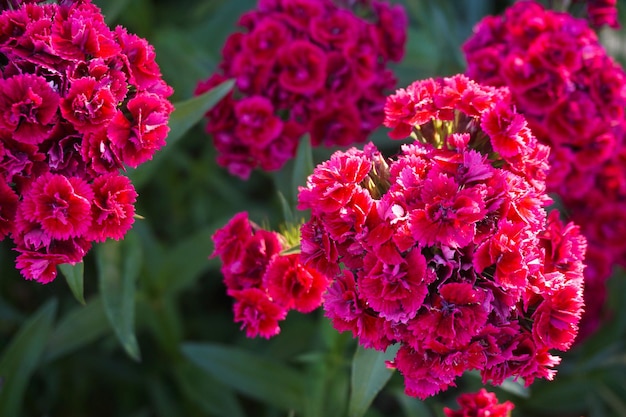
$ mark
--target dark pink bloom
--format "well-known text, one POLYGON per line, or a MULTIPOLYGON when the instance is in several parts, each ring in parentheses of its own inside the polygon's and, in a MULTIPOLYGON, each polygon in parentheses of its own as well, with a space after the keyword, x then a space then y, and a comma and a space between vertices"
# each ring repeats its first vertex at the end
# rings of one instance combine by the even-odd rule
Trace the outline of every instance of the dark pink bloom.
POLYGON ((237 120, 236 124, 235 132, 242 143, 248 145, 262 148, 278 137, 281 133, 283 127, 283 123, 274 113, 274 109, 270 100, 261 96, 252 96, 237 102, 234 109, 237 120))
POLYGON ((72 60, 85 60, 89 56, 101 58, 110 58, 120 53, 120 47, 111 31, 106 24, 99 8, 88 1, 82 1, 67 7, 59 7, 53 23, 51 37, 52 45, 61 58, 72 60))
POLYGON ((279 81, 281 87, 290 92, 301 94, 312 94, 323 86, 326 78, 326 55, 323 50, 314 44, 303 40, 296 40, 283 47, 280 51, 278 61, 280 70, 279 81))
POLYGON ((72 84, 69 91, 62 100, 60 106, 61 113, 65 119, 72 123, 75 128, 81 132, 87 132, 99 129, 110 121, 117 112, 117 101, 109 88, 99 88, 96 79, 90 77, 86 77, 75 80, 72 84))
POLYGON ((24 195, 20 208, 20 215, 30 221, 40 223, 45 232, 55 239, 65 239, 77 237, 84 235, 91 224, 91 206, 94 196, 92 188, 82 179, 78 177, 67 178, 62 175, 48 173, 40 177, 35 181, 24 195))
POLYGON ((23 74, 0 80, 0 127, 12 133, 12 137, 18 141, 30 144, 39 144, 48 137, 57 120, 57 113, 59 102, 59 96, 43 77, 29 74, 23 74))
POLYGON ((268 266, 263 280, 263 284, 272 300, 277 304, 286 309, 294 309, 301 312, 306 313, 310 312, 321 305, 322 299, 322 295, 326 290, 328 283, 326 276, 314 269, 306 266, 300 262, 300 254, 290 254, 292 255, 278 256, 274 257, 268 266))
POLYGON ((267 294, 261 290, 256 288, 250 288, 231 292, 231 294, 235 300, 234 308, 234 321, 241 324, 241 330, 245 329, 247 337, 252 338, 258 336, 269 338, 278 334, 280 330, 278 322, 284 319, 286 315, 286 310, 277 304, 271 301, 267 294))
POLYGON ((151 158, 156 151, 165 145, 165 139, 169 131, 168 122, 169 115, 173 109, 170 103, 161 96, 149 93, 135 95, 128 103, 128 117, 119 111, 112 119, 106 130, 122 162, 132 167, 136 167, 151 158))
POLYGON ((0 241, 2 240, 13 231, 16 211, 19 197, 7 183, 4 179, 0 179, 0 241))
POLYGON ((515 111, 508 90, 482 86, 461 75, 443 79, 419 81, 390 97, 384 118, 393 138, 415 137, 415 143, 402 145, 398 155, 385 159, 371 143, 362 150, 337 151, 329 160, 317 166, 300 191, 298 208, 312 211, 310 220, 301 227, 302 261, 325 272, 334 280, 324 298, 325 312, 339 331, 350 331, 362 345, 382 350, 395 343, 401 346, 393 364, 403 376, 407 394, 423 399, 455 385, 455 379, 468 370, 478 370, 485 381, 501 384, 507 377, 524 378, 529 385, 535 378, 553 378, 559 358, 548 353, 551 349, 568 350, 577 331, 581 315, 582 272, 585 241, 574 224, 563 226, 554 215, 547 219, 545 208, 552 200, 545 194, 548 148, 538 143, 523 116, 515 111))
POLYGON ((92 225, 89 231, 88 235, 90 239, 97 242, 101 242, 109 238, 117 240, 122 239, 126 233, 132 226, 134 219, 135 210, 134 205, 137 197, 137 193, 127 176, 112 174, 108 174, 97 177, 92 184, 94 195, 92 207, 92 225))
POLYGON ((495 394, 489 392, 482 387, 478 392, 461 394, 457 399, 460 409, 454 410, 444 406, 444 412, 447 417, 510 417, 511 412, 514 408, 514 404, 509 401, 499 403, 495 394))
POLYGON ((395 80, 392 72, 386 68, 389 60, 399 60, 403 54, 406 37, 406 17, 400 5, 392 7, 381 1, 369 3, 322 0, 261 0, 256 9, 242 15, 238 23, 244 30, 228 37, 223 48, 219 71, 198 85, 196 95, 224 80, 235 79, 235 91, 207 113, 206 131, 211 135, 218 153, 217 162, 232 174, 247 179, 254 168, 259 167, 264 170, 277 170, 295 155, 301 137, 308 133, 313 146, 343 146, 362 142, 381 124, 386 91, 394 86, 395 80), (240 120, 243 113, 256 127, 240 120), (261 98, 267 102, 262 105, 257 104, 261 98), (253 98, 255 106, 248 105, 253 98))

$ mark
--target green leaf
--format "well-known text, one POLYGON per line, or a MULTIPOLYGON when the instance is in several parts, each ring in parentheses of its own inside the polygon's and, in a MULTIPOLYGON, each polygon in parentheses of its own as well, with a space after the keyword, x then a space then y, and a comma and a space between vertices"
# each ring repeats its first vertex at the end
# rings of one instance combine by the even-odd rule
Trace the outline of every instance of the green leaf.
POLYGON ((314 165, 312 153, 312 148, 309 136, 305 135, 301 140, 299 146, 295 159, 292 180, 292 187, 294 194, 293 202, 297 200, 298 192, 298 186, 305 186, 308 176, 314 171, 314 165))
POLYGON ((64 315, 53 331, 48 341, 46 349, 45 361, 52 361, 75 350, 80 348, 103 336, 112 330, 105 313, 102 299, 98 297, 90 300, 85 306, 77 307, 64 315))
POLYGON ((135 304, 135 286, 141 263, 141 248, 135 235, 131 230, 122 241, 114 241, 110 240, 98 246, 96 256, 99 275, 99 285, 106 315, 117 337, 125 351, 135 360, 140 361, 140 353, 134 330, 135 304))
POLYGON ((246 395, 284 410, 291 410, 301 414, 304 408, 306 393, 306 382, 303 375, 280 362, 233 347, 213 344, 187 343, 182 345, 182 351, 186 357, 206 371, 221 382, 246 395))
POLYGON ((167 146, 156 154, 150 162, 142 165, 135 170, 129 169, 129 174, 136 188, 139 188, 149 180, 161 161, 170 151, 175 143, 179 140, 196 124, 201 121, 206 112, 213 108, 219 101, 231 91, 234 85, 234 80, 227 80, 208 91, 198 96, 174 104, 175 109, 170 117, 169 123, 170 131, 167 138, 167 146))
POLYGON ((74 265, 68 264, 63 264, 59 265, 59 268, 65 277, 69 287, 77 301, 83 305, 85 305, 84 292, 84 264, 81 262, 74 265))
POLYGON ((31 375, 37 367, 47 339, 51 329, 53 320, 57 307, 57 300, 50 300, 28 319, 13 338, 4 351, 0 360, 0 378, 2 378, 2 388, 0 392, 0 416, 7 417, 21 416, 20 410, 25 390, 31 375))
POLYGON ((175 369, 175 375, 177 384, 185 395, 202 410, 208 415, 213 415, 223 417, 244 417, 245 414, 238 400, 230 388, 225 386, 205 371, 185 360, 177 365, 175 369))
POLYGON ((351 391, 348 412, 348 417, 360 417, 364 415, 376 396, 382 389, 392 376, 393 370, 386 366, 385 361, 393 359, 399 348, 399 345, 392 345, 384 352, 380 352, 373 349, 366 349, 359 345, 354 356, 352 366, 351 391))
POLYGON ((283 214, 284 220, 286 224, 293 224, 294 222, 294 217, 293 212, 289 203, 283 194, 284 193, 278 192, 278 196, 283 214))
POLYGON ((160 274, 156 277, 158 289, 163 292, 177 292, 191 284, 196 277, 210 266, 209 257, 213 246, 212 236, 219 227, 222 227, 225 222, 219 219, 221 223, 216 223, 200 230, 175 246, 168 251, 162 261, 160 274))

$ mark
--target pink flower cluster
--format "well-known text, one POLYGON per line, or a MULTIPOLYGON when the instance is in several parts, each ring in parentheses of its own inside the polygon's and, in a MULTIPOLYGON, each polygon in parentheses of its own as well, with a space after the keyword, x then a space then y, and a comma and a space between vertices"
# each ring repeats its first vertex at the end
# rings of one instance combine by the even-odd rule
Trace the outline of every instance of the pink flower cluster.
POLYGON ((259 167, 266 171, 277 170, 293 157, 302 134, 309 133, 313 146, 347 145, 365 141, 368 135, 382 123, 386 90, 395 87, 395 77, 386 67, 389 61, 398 61, 403 57, 407 20, 402 6, 391 6, 380 0, 351 2, 354 9, 338 7, 332 0, 260 0, 257 9, 242 16, 238 23, 247 31, 234 33, 226 40, 219 72, 197 86, 196 94, 202 93, 228 78, 236 79, 236 90, 208 113, 207 132, 212 135, 218 154, 217 163, 245 180, 254 168, 259 167))
POLYGON ((212 236, 215 246, 212 256, 219 256, 222 262, 222 272, 228 295, 234 298, 234 321, 242 324, 241 328, 246 330, 246 335, 251 338, 258 336, 269 338, 279 333, 279 321, 285 319, 288 311, 293 309, 305 313, 310 312, 321 305, 322 296, 328 285, 328 279, 319 272, 302 264, 298 253, 282 254, 283 250, 288 249, 286 239, 278 233, 262 229, 250 222, 245 211, 236 215, 212 236))
POLYGON ((575 337, 582 309, 582 277, 585 242, 574 225, 562 225, 556 211, 547 216, 543 207, 550 202, 543 188, 549 148, 538 143, 521 115, 515 112, 507 90, 481 86, 463 76, 419 81, 387 98, 385 125, 391 128, 392 138, 414 137, 415 143, 403 145, 399 156, 386 160, 371 143, 362 150, 339 151, 316 168, 299 194, 299 209, 311 209, 311 219, 302 226, 302 260, 334 279, 324 299, 324 309, 338 331, 351 331, 365 347, 385 350, 390 344, 401 344, 392 365, 403 374, 408 395, 425 398, 448 388, 466 370, 479 369, 484 380, 500 385, 509 376, 522 377, 528 385, 537 377, 552 379, 559 358, 550 354, 551 349, 567 350, 575 337))
POLYGON ((93 242, 122 238, 134 222, 134 205, 137 194, 129 179, 119 173, 124 165, 135 167, 150 159, 155 151, 163 146, 168 132, 167 122, 173 107, 167 99, 173 90, 162 80, 153 49, 146 41, 120 27, 109 30, 99 9, 86 0, 56 4, 24 4, 16 10, 4 10, 0 16, 0 240, 10 235, 18 252, 17 267, 25 278, 47 283, 57 276, 56 266, 65 263, 74 264, 81 261, 93 242))
MULTIPOLYGON (((587 18, 591 26, 598 28, 604 26, 608 26, 614 29, 619 29, 620 27, 617 5, 617 0, 582 0, 586 2, 587 18)), ((581 0, 575 0, 580 2, 581 0)))
POLYGON ((500 404, 495 394, 488 392, 483 388, 475 393, 466 393, 461 395, 456 399, 461 408, 458 410, 453 410, 447 407, 444 408, 445 417, 510 417, 511 413, 515 406, 509 401, 500 404))
MULTIPOLYGON (((524 1, 513 4, 502 16, 488 16, 475 27, 473 36, 463 46, 468 64, 467 75, 481 83, 509 88, 519 111, 524 114, 533 132, 541 142, 551 146, 550 163, 552 167, 547 179, 548 191, 557 193, 570 217, 578 223, 589 244, 585 296, 587 310, 583 321, 585 325, 581 335, 590 333, 600 320, 606 295, 605 282, 611 274, 612 264, 626 265, 626 246, 620 236, 626 231, 626 205, 625 145, 626 123, 624 119, 624 107, 626 103, 626 73, 605 51, 585 21, 563 13, 546 10, 537 2, 524 1)), ((601 2, 589 2, 590 6, 601 2)))

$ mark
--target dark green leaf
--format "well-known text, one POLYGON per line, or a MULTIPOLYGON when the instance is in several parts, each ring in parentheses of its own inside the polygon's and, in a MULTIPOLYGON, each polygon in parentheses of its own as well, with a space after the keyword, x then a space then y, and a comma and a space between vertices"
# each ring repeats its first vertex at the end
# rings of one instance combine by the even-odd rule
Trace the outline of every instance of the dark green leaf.
POLYGON ((85 305, 84 292, 84 264, 81 262, 74 265, 68 264, 63 264, 59 265, 59 268, 65 277, 69 287, 77 301, 84 305, 85 305))
POLYGON ((363 416, 375 398, 392 376, 393 371, 386 366, 386 361, 393 359, 399 348, 399 345, 390 346, 385 352, 380 352, 373 349, 365 349, 359 344, 353 359, 352 368, 351 389, 348 413, 349 417, 359 417, 363 416))
POLYGON ((303 411, 306 394, 306 383, 303 375, 277 361, 239 349, 235 347, 212 344, 187 343, 182 346, 183 353, 193 362, 209 373, 219 381, 246 395, 284 410, 292 410, 299 414, 303 411))
POLYGON ((167 146, 155 155, 152 161, 141 166, 135 170, 130 170, 130 176, 135 186, 139 188, 147 182, 163 158, 168 154, 175 143, 190 129, 202 119, 206 112, 219 102, 232 89, 234 84, 234 80, 227 80, 201 95, 174 104, 175 109, 170 117, 169 124, 170 130, 167 140, 167 146))
POLYGON ((103 304, 101 298, 93 298, 84 306, 77 307, 66 314, 65 314, 53 331, 47 343, 45 361, 52 361, 62 356, 82 347, 103 336, 112 330, 105 313, 103 304))
POLYGON ((223 417, 244 417, 245 414, 238 400, 230 388, 223 385, 208 373, 185 360, 176 366, 175 374, 178 385, 184 394, 207 414, 223 417))
POLYGON ((5 349, 0 360, 0 376, 2 384, 0 392, 0 416, 7 417, 16 417, 21 415, 20 410, 23 399, 24 392, 31 375, 37 367, 47 339, 52 327, 53 320, 57 307, 57 300, 50 300, 35 313, 23 325, 5 349))
POLYGON ((295 159, 292 180, 293 200, 296 201, 298 193, 298 187, 306 185, 307 177, 313 172, 314 166, 312 152, 312 148, 309 136, 305 135, 300 142, 297 154, 295 159))
POLYGON ((97 249, 96 256, 99 275, 99 285, 106 315, 122 346, 133 359, 140 360, 140 353, 134 331, 135 303, 135 291, 136 281, 141 263, 141 248, 135 235, 131 230, 122 241, 114 241, 110 240, 100 245, 97 249))

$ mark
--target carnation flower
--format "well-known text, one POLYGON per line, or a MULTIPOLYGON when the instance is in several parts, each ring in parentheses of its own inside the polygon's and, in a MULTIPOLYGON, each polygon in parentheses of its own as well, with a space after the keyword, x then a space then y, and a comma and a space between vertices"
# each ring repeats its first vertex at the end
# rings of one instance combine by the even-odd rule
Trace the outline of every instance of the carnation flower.
POLYGON ((0 238, 10 236, 18 253, 16 266, 25 278, 47 283, 55 279, 59 263, 80 263, 94 241, 101 242, 108 238, 122 239, 134 222, 134 205, 137 195, 129 179, 119 173, 126 165, 135 167, 152 158, 153 153, 163 146, 168 132, 167 122, 173 107, 167 99, 172 90, 161 78, 152 47, 143 39, 128 33, 119 26, 114 32, 106 25, 100 10, 88 0, 42 4, 38 1, 11 1, 0 4, 0 55, 5 63, 0 68, 0 190, 2 204, 0 215, 0 238))
POLYGON ((303 264, 298 253, 282 254, 291 247, 287 238, 279 233, 262 229, 249 220, 247 212, 237 213, 224 227, 217 230, 212 237, 215 246, 211 257, 220 257, 222 264, 221 270, 228 295, 233 297, 234 322, 241 323, 241 328, 246 330, 246 336, 252 338, 258 336, 269 338, 277 335, 280 331, 279 322, 285 319, 288 312, 293 309, 305 313, 311 312, 322 304, 322 295, 328 287, 328 278, 318 271, 303 264))
POLYGON ((396 84, 393 75, 386 67, 390 61, 398 61, 402 58, 406 41, 407 18, 401 5, 392 6, 381 0, 348 5, 338 0, 308 0, 266 1, 260 0, 256 9, 243 15, 238 23, 245 31, 232 34, 225 42, 219 71, 197 85, 196 94, 201 93, 229 78, 236 79, 236 88, 207 114, 206 130, 212 137, 218 153, 217 162, 232 174, 247 179, 253 169, 277 170, 294 157, 301 137, 309 132, 313 146, 348 145, 365 141, 368 135, 382 123, 385 93, 396 84))
POLYGON ((365 347, 384 350, 393 343, 401 346, 391 365, 404 376, 407 395, 425 398, 455 385, 455 379, 468 370, 479 370, 485 382, 500 384, 508 377, 523 378, 528 386, 536 378, 553 378, 559 358, 550 353, 554 350, 568 350, 576 334, 582 311, 582 262, 586 244, 575 224, 562 225, 556 211, 547 216, 545 208, 551 201, 545 192, 548 149, 536 140, 522 115, 515 112, 508 90, 482 86, 461 75, 447 78, 418 81, 388 97, 385 122, 394 138, 413 137, 416 142, 402 145, 399 155, 386 159, 373 144, 338 152, 317 167, 299 192, 299 209, 311 211, 311 219, 302 226, 301 249, 303 262, 327 274, 333 280, 324 298, 324 309, 338 331, 350 331, 365 347))
MULTIPOLYGON (((582 321, 596 324, 584 324, 583 338, 593 330, 603 317, 603 304, 606 298, 604 284, 611 274, 613 265, 624 265, 626 250, 621 239, 616 239, 626 218, 622 205, 626 202, 626 189, 622 186, 624 182, 623 165, 623 152, 625 132, 624 109, 626 102, 626 73, 604 50, 596 34, 585 21, 564 13, 547 10, 535 1, 522 1, 514 4, 500 16, 486 18, 475 27, 473 36, 463 45, 468 64, 467 75, 484 84, 509 87, 517 109, 525 116, 529 126, 540 142, 551 146, 550 163, 552 167, 546 178, 548 191, 558 194, 566 212, 579 225, 589 244, 589 251, 595 253, 605 252, 606 256, 590 256, 585 274, 587 285, 585 298, 587 309, 582 321), (497 66, 492 66, 492 62, 502 62, 497 66)), ((615 1, 587 1, 587 7, 592 26, 617 25, 615 1)))
POLYGON ((477 393, 465 393, 458 396, 457 401, 461 408, 458 410, 453 410, 447 407, 444 408, 445 417, 510 417, 511 412, 514 408, 514 404, 509 401, 503 403, 499 403, 495 394, 487 391, 482 387, 477 393))

